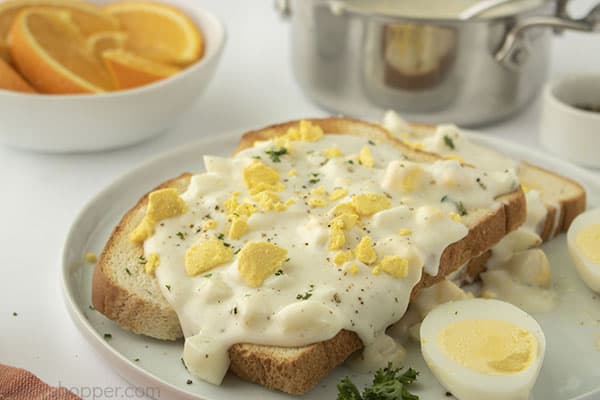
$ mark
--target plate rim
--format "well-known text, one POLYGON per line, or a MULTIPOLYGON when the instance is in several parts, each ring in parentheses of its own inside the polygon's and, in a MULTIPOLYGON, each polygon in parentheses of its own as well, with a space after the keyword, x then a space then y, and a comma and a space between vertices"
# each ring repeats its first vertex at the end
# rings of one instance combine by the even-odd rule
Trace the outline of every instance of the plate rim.
MULTIPOLYGON (((93 194, 76 214, 70 226, 63 244, 61 255, 61 281, 63 300, 69 315, 75 326, 94 350, 101 355, 120 376, 129 382, 159 384, 169 397, 174 395, 181 399, 200 400, 205 399, 199 395, 185 391, 164 380, 159 376, 134 363, 100 337, 100 333, 95 329, 77 304, 75 291, 69 283, 70 266, 67 262, 70 245, 74 240, 78 227, 89 212, 93 210, 99 200, 116 187, 135 176, 148 167, 158 163, 194 148, 201 148, 203 144, 215 144, 218 140, 226 143, 230 140, 239 139, 247 129, 232 129, 213 133, 209 136, 176 146, 135 165, 93 194)), ((596 173, 540 150, 474 130, 461 129, 470 138, 485 145, 491 146, 496 150, 504 151, 510 155, 516 153, 526 153, 549 164, 568 167, 575 175, 581 176, 584 186, 594 185, 600 196, 600 176, 596 173)), ((592 396, 600 394, 600 387, 567 400, 590 400, 592 396)))

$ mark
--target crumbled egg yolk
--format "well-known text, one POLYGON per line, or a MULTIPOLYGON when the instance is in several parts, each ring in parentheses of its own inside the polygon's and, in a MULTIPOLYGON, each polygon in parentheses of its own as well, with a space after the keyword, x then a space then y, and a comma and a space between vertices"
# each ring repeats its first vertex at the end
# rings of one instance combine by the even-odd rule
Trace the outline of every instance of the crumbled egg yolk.
POLYGON ((311 195, 324 195, 326 194, 326 190, 324 186, 323 187, 322 185, 317 188, 311 189, 310 192, 311 195))
POLYGON ((328 246, 329 250, 339 250, 344 246, 345 242, 345 234, 343 229, 336 227, 332 226, 330 230, 328 246))
POLYGON ((252 196, 252 200, 256 201, 261 207, 263 211, 270 211, 280 207, 279 204, 281 204, 279 195, 277 193, 269 191, 263 191, 259 193, 252 196))
POLYGON ((240 194, 240 192, 232 192, 230 196, 224 203, 224 208, 226 212, 230 214, 234 212, 234 211, 238 206, 239 204, 237 200, 240 194))
POLYGON ((384 194, 368 193, 353 196, 351 202, 357 213, 362 216, 370 216, 376 213, 391 207, 391 202, 384 194))
POLYGON ((407 260, 399 256, 385 256, 377 267, 382 271, 396 278, 403 278, 407 276, 408 272, 409 264, 407 260))
POLYGON ((338 189, 335 189, 329 194, 328 199, 331 201, 335 201, 340 199, 344 197, 348 194, 348 191, 346 189, 340 188, 336 188, 338 189))
POLYGON ((228 235, 229 239, 236 240, 246 233, 248 229, 248 225, 246 221, 242 218, 233 218, 229 230, 228 235))
POLYGON ((353 259, 353 256, 352 251, 348 250, 346 251, 341 251, 337 252, 333 258, 334 265, 335 264, 339 266, 353 259))
POLYGON ((260 161, 256 160, 243 170, 243 177, 250 194, 256 194, 265 191, 271 191, 278 192, 283 190, 284 186, 280 181, 280 177, 277 170, 264 164, 260 161))
POLYGON ((85 260, 89 263, 94 263, 97 261, 97 257, 95 253, 89 252, 85 254, 85 260))
POLYGON ((212 219, 208 219, 203 225, 202 229, 205 231, 212 230, 210 229, 215 229, 217 226, 217 221, 216 221, 212 219))
POLYGON ((348 230, 353 228, 357 223, 359 219, 358 214, 345 213, 337 216, 330 221, 330 226, 333 227, 339 228, 343 230, 348 230))
POLYGON ((160 263, 160 259, 159 255, 155 253, 150 253, 152 254, 149 254, 146 260, 145 267, 145 273, 150 275, 154 275, 156 269, 159 265, 160 263))
POLYGON ((407 236, 411 234, 412 234, 412 230, 404 228, 403 228, 398 231, 398 235, 403 236, 407 236))
POLYGON ((258 287, 262 285, 263 281, 281 267, 287 256, 287 250, 271 243, 267 242, 248 242, 242 249, 239 254, 238 265, 238 270, 244 281, 251 287, 258 287))
POLYGON ((344 214, 354 214, 358 215, 356 209, 352 203, 339 203, 333 208, 332 212, 334 216, 338 216, 344 214))
POLYGON ((350 209, 346 209, 344 213, 341 213, 332 219, 329 224, 330 229, 329 242, 329 250, 339 250, 345 243, 345 235, 344 231, 351 229, 356 225, 360 216, 349 210, 355 210, 350 204, 350 209))
POLYGON ((377 255, 373 247, 372 243, 372 239, 368 236, 364 236, 361 240, 356 246, 354 250, 354 253, 357 259, 365 264, 369 265, 374 263, 377 259, 377 255))
POLYGON ((464 367, 480 373, 491 374, 517 373, 528 368, 537 356, 538 344, 534 336, 526 330, 508 321, 491 320, 461 320, 448 325, 438 334, 438 341, 443 352, 451 359, 464 367))
POLYGON ((255 213, 256 213, 257 209, 255 205, 245 202, 236 207, 232 214, 235 216, 242 216, 249 217, 255 213))
POLYGON ((360 164, 366 167, 371 168, 374 166, 374 162, 372 154, 370 149, 368 146, 364 146, 361 150, 359 154, 359 160, 360 164))
POLYGON ((289 177, 293 177, 297 176, 297 170, 294 168, 293 168, 289 170, 287 174, 289 177))
POLYGON ((461 223, 462 221, 462 217, 458 214, 454 212, 451 212, 448 214, 450 218, 456 222, 461 223))
POLYGON ((314 142, 320 140, 323 136, 323 131, 321 127, 316 125, 313 125, 312 122, 305 120, 301 120, 298 127, 290 127, 284 135, 280 136, 280 139, 290 141, 295 141, 314 142))
POLYGON ((403 178, 400 185, 400 188, 403 193, 412 193, 416 190, 419 185, 421 178, 423 174, 423 170, 419 167, 416 167, 407 169, 403 178))
POLYGON ((350 273, 352 275, 356 275, 359 271, 359 269, 357 265, 356 264, 352 264, 347 268, 346 272, 350 273))
POLYGON ((135 243, 141 243, 154 233, 156 222, 183 214, 188 210, 187 204, 180 197, 176 188, 167 188, 157 190, 149 194, 148 199, 148 204, 146 214, 140 223, 130 234, 130 240, 135 243))
POLYGON ((333 148, 326 149, 323 151, 323 155, 328 158, 334 158, 341 157, 343 156, 343 152, 338 148, 337 147, 333 147, 333 148))
POLYGON ((233 253, 230 247, 226 247, 223 241, 216 239, 211 239, 209 240, 203 241, 189 248, 185 254, 185 267, 186 271, 189 276, 194 276, 207 271, 215 267, 231 261, 233 258, 233 253))
POLYGON ((319 207, 323 207, 327 205, 328 203, 329 202, 325 199, 321 197, 312 197, 308 199, 307 202, 310 206, 318 208, 319 207))

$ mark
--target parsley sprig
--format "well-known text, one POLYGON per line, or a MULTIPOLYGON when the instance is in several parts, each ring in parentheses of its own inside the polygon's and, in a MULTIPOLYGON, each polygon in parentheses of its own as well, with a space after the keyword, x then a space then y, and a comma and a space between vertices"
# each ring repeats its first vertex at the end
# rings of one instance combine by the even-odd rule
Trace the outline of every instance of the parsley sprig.
POLYGON ((449 147, 449 148, 453 150, 455 149, 455 145, 453 140, 450 136, 446 135, 443 136, 445 137, 443 137, 445 145, 449 147))
POLYGON ((400 374, 400 368, 395 368, 389 363, 387 367, 377 370, 371 386, 366 387, 361 394, 355 384, 347 377, 346 377, 337 384, 338 392, 337 400, 418 400, 419 396, 410 393, 407 387, 417 379, 418 372, 411 368, 400 374))

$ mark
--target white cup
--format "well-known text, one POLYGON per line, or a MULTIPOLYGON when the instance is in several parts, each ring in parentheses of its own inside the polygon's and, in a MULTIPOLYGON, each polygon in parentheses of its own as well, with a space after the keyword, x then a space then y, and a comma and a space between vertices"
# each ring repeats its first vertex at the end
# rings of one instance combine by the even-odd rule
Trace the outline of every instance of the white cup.
POLYGON ((589 167, 600 167, 600 74, 583 74, 566 77, 546 85, 543 96, 543 107, 540 126, 540 140, 543 147, 547 150, 571 161, 589 167), (593 107, 596 111, 585 110, 588 107, 593 107))

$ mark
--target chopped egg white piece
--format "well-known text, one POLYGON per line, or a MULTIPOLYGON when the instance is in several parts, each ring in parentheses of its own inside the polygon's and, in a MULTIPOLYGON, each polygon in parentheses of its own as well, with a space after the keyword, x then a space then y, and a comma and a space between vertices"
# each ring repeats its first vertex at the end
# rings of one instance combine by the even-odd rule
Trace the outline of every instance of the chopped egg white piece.
POLYGON ((509 303, 488 299, 466 299, 442 304, 431 311, 423 321, 420 329, 421 349, 427 364, 440 383, 459 400, 527 400, 539 373, 545 353, 545 337, 538 323, 528 314, 509 303))

